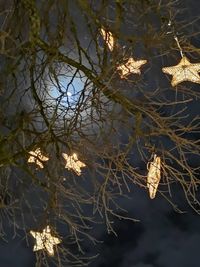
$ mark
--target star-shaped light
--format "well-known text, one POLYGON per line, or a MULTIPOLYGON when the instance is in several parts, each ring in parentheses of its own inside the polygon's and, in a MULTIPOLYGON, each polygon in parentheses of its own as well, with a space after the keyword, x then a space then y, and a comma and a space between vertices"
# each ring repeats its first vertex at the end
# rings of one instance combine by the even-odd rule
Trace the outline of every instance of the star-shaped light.
POLYGON ((43 155, 40 149, 41 148, 38 148, 34 151, 30 151, 29 154, 32 155, 28 158, 28 162, 31 163, 36 163, 40 168, 44 168, 43 163, 40 161, 48 161, 49 159, 49 158, 43 155))
POLYGON ((79 161, 76 153, 73 153, 72 156, 68 156, 67 154, 63 153, 62 154, 63 158, 67 161, 66 162, 65 168, 74 170, 77 175, 80 176, 81 174, 81 168, 86 166, 83 162, 79 161))
POLYGON ((190 81, 196 83, 200 83, 200 77, 198 73, 199 71, 200 73, 200 63, 191 63, 186 56, 183 56, 179 63, 178 64, 174 66, 166 67, 162 68, 162 71, 165 73, 173 76, 171 83, 172 86, 175 86, 180 83, 184 81, 190 81))
POLYGON ((108 31, 105 31, 102 27, 101 30, 100 29, 103 38, 107 45, 110 51, 113 51, 114 45, 114 39, 112 33, 108 31))
POLYGON ((148 168, 147 183, 147 188, 149 188, 149 195, 151 199, 154 199, 157 191, 158 186, 160 181, 161 175, 161 161, 159 156, 158 158, 156 154, 155 153, 153 162, 150 163, 150 167, 148 168))
POLYGON ((36 232, 31 230, 30 232, 32 236, 36 239, 36 243, 34 246, 33 251, 36 251, 44 249, 47 251, 50 256, 53 256, 54 254, 54 250, 53 246, 58 244, 61 243, 61 239, 58 238, 51 235, 51 231, 49 225, 47 225, 47 227, 41 232, 36 232))
POLYGON ((132 58, 129 58, 127 62, 124 64, 118 66, 117 69, 121 74, 121 78, 124 78, 132 73, 137 74, 141 74, 141 69, 140 71, 141 66, 147 63, 147 60, 135 60, 131 57, 132 58))

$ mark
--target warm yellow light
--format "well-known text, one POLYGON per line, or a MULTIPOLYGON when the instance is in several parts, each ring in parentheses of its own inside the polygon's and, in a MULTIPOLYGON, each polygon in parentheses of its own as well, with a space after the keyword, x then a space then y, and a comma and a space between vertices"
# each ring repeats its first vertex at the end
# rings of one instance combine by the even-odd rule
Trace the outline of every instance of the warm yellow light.
POLYGON ((155 197, 160 180, 161 176, 161 160, 159 156, 158 158, 156 154, 155 153, 153 162, 150 163, 150 167, 148 169, 147 182, 147 186, 149 189, 149 195, 151 199, 155 198, 155 197))
POLYGON ((200 83, 200 77, 198 73, 199 71, 200 73, 200 63, 191 63, 188 59, 187 57, 183 56, 183 57, 178 64, 174 66, 166 67, 162 68, 162 71, 167 74, 172 75, 173 77, 171 82, 172 86, 175 86, 180 83, 184 81, 190 81, 196 83, 200 83))
POLYGON ((31 155, 28 160, 29 163, 33 163, 37 164, 40 168, 44 168, 44 167, 41 161, 48 161, 49 159, 49 158, 43 155, 42 154, 40 148, 38 148, 34 151, 30 151, 29 154, 31 155))
POLYGON ((30 231, 31 235, 36 239, 36 244, 34 246, 33 251, 36 251, 44 249, 47 251, 50 256, 53 256, 54 254, 54 250, 53 246, 58 244, 61 243, 61 239, 58 238, 51 235, 51 231, 49 225, 47 225, 47 227, 41 232, 30 231))
POLYGON ((74 154, 72 156, 68 156, 66 153, 62 153, 62 155, 66 162, 65 168, 74 170, 79 177, 81 174, 81 168, 86 166, 83 162, 79 161, 76 153, 72 153, 74 154))
POLYGON ((103 38, 107 45, 110 51, 113 51, 114 45, 114 39, 112 33, 108 31, 106 32, 102 27, 101 30, 100 29, 103 38))
POLYGON ((121 78, 124 78, 132 73, 137 74, 141 74, 141 69, 140 71, 141 66, 147 63, 147 60, 137 60, 139 61, 134 60, 131 56, 131 59, 130 57, 126 63, 121 65, 117 67, 117 69, 121 74, 120 73, 121 78))

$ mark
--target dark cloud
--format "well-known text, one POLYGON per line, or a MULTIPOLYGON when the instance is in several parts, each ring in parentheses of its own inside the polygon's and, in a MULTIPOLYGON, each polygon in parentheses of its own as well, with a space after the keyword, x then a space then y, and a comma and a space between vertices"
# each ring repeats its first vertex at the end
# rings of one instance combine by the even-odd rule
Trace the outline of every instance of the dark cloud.
POLYGON ((170 267, 177 266, 186 267, 190 266, 195 267, 199 266, 198 260, 199 256, 198 247, 200 240, 199 226, 200 220, 199 216, 191 211, 186 213, 181 214, 174 211, 171 206, 164 202, 162 198, 158 196, 156 200, 151 200, 144 196, 144 192, 133 194, 133 200, 132 205, 129 203, 129 213, 141 220, 139 223, 132 223, 125 221, 116 221, 115 229, 117 229, 118 237, 102 235, 103 245, 102 243, 101 255, 99 259, 90 266, 107 267, 115 266, 124 267, 170 267))

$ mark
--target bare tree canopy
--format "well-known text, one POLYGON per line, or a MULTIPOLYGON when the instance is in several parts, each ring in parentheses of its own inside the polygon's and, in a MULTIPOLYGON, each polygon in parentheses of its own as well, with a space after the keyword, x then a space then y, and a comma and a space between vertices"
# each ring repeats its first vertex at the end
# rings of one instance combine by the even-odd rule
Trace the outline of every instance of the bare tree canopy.
POLYGON ((0 5, 0 99, 1 103, 0 116, 1 123, 0 142, 0 228, 2 237, 5 231, 4 224, 9 222, 15 233, 22 229, 28 245, 32 247, 36 254, 36 266, 85 266, 92 258, 84 250, 85 242, 97 243, 95 236, 91 234, 91 230, 96 224, 105 223, 108 233, 115 233, 114 224, 115 218, 137 221, 129 216, 121 203, 121 199, 131 195, 134 187, 139 187, 152 198, 163 197, 172 205, 177 212, 183 212, 174 200, 175 188, 181 187, 188 204, 196 213, 200 214, 199 183, 199 155, 200 151, 199 136, 200 125, 198 109, 195 113, 193 107, 199 105, 200 62, 199 49, 192 44, 198 33, 199 22, 197 18, 188 16, 183 1, 147 0, 108 1, 88 0, 49 0, 45 1, 27 0, 1 0, 0 5))

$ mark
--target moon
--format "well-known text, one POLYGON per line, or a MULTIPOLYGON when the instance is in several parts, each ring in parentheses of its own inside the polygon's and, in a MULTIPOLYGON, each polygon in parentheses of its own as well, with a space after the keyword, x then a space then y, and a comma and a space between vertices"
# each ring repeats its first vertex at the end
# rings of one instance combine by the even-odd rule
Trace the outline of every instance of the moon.
POLYGON ((86 80, 78 74, 73 74, 73 76, 62 75, 58 75, 57 77, 57 81, 53 81, 49 83, 48 94, 51 100, 52 101, 59 105, 59 108, 73 109, 78 104, 80 97, 80 96, 84 89, 86 80))

